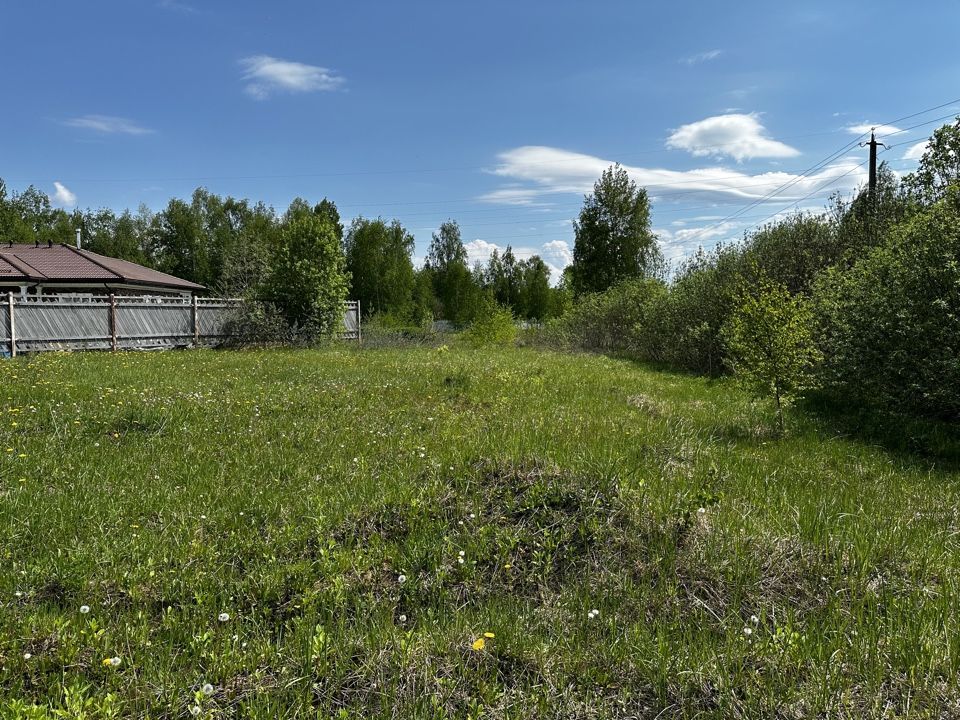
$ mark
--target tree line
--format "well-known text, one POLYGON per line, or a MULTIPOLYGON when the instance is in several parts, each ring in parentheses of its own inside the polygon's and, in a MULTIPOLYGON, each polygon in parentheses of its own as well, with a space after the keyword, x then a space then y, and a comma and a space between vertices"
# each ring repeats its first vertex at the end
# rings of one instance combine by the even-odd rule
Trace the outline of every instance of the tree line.
POLYGON ((915 172, 899 178, 884 164, 879 169, 876 190, 864 188, 849 199, 835 194, 823 213, 796 213, 746 234, 740 241, 697 252, 678 266, 667 281, 642 209, 632 209, 625 197, 644 205, 646 197, 617 167, 607 171, 585 203, 577 224, 572 309, 542 333, 542 341, 609 351, 624 351, 657 364, 710 375, 735 373, 757 392, 775 398, 778 406, 807 390, 840 405, 883 407, 887 410, 960 420, 960 125, 944 125, 933 134, 915 172), (631 243, 616 236, 634 220, 631 243))
POLYGON ((508 246, 503 253, 495 251, 488 262, 469 265, 467 251, 456 220, 445 221, 433 235, 426 260, 422 268, 414 268, 414 236, 396 219, 357 217, 345 228, 335 203, 326 198, 313 205, 297 197, 282 214, 262 202, 220 196, 198 187, 188 200, 173 198, 157 213, 143 205, 135 212, 106 209, 68 211, 53 207, 48 196, 33 186, 11 193, 0 179, 0 239, 17 243, 54 242, 72 244, 79 229, 83 247, 101 254, 128 260, 204 285, 214 294, 270 302, 289 326, 318 328, 329 324, 344 299, 359 300, 365 317, 376 316, 390 325, 423 325, 439 318, 459 327, 469 324, 490 298, 510 310, 516 319, 538 322, 561 314, 570 296, 565 287, 551 287, 549 266, 538 256, 519 260, 508 246))

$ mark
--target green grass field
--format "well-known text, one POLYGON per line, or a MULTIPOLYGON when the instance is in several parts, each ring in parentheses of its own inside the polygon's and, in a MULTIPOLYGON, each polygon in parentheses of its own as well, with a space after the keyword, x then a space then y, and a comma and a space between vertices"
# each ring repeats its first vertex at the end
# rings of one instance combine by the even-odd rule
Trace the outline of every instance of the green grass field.
POLYGON ((960 717, 960 563, 957 468, 838 435, 824 420, 794 412, 789 436, 776 439, 769 407, 753 402, 730 383, 652 371, 625 360, 525 350, 334 350, 47 355, 0 363, 0 717, 770 718, 960 717))

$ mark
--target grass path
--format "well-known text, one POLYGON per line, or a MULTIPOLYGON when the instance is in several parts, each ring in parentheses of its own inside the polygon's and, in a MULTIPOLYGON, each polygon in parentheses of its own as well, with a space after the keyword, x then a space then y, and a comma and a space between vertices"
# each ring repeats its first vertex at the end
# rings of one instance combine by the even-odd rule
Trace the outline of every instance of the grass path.
POLYGON ((524 350, 453 350, 204 352, 46 355, 0 363, 0 717, 542 717, 960 717, 957 474, 850 439, 830 436, 818 422, 798 415, 787 439, 773 439, 771 415, 729 384, 648 370, 626 361, 524 350))

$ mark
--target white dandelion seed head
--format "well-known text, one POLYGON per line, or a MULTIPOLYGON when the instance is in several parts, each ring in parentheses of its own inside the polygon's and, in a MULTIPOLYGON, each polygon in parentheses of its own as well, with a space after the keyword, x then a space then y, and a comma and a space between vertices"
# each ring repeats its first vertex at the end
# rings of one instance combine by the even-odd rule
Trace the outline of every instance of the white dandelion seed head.
POLYGON ((753 633, 753 629, 748 626, 743 628, 743 633, 744 635, 749 637, 753 633))
POLYGON ((407 617, 405 614, 401 614, 398 619, 400 623, 404 623, 407 621, 407 617))
POLYGON ((754 625, 758 624, 759 620, 758 616, 754 615, 751 615, 750 620, 754 625))
POLYGON ((28 652, 25 652, 23 655, 23 659, 25 660, 29 660, 32 658, 32 654, 28 652))
POLYGON ((114 657, 110 659, 110 665, 114 667, 119 667, 122 661, 120 657, 118 656, 114 656, 114 657))
POLYGON ((221 622, 226 622, 230 620, 230 616, 227 612, 223 612, 218 615, 218 620, 221 622))
POLYGON ((404 584, 407 580, 407 579, 406 575, 402 574, 397 577, 397 582, 400 584, 404 584))
POLYGON ((213 684, 207 683, 202 686, 202 691, 205 696, 212 696, 214 693, 214 689, 213 684))
POLYGON ((83 605, 79 608, 79 612, 82 614, 86 614, 90 612, 90 607, 87 605, 83 605))
POLYGON ((464 564, 465 561, 463 557, 459 557, 457 558, 458 564, 464 564))
POLYGON ((470 513, 469 517, 471 518, 469 519, 475 519, 476 517, 475 513, 470 513))
POLYGON ((699 509, 698 507, 697 513, 701 515, 706 513, 706 508, 704 507, 700 507, 699 509))
POLYGON ((194 717, 199 716, 202 711, 200 707, 197 705, 195 705, 190 708, 190 712, 194 717))
POLYGON ((465 552, 464 550, 460 550, 458 553, 458 554, 460 557, 464 557, 465 556, 465 552))

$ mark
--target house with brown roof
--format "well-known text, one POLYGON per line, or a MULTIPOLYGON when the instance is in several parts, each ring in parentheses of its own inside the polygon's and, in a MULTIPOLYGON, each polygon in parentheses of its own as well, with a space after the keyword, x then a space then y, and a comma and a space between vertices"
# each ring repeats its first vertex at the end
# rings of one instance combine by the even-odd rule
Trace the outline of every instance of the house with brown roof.
POLYGON ((62 244, 24 244, 0 243, 0 293, 17 292, 22 297, 52 295, 157 295, 188 296, 206 291, 204 286, 124 260, 103 256, 85 249, 62 244))

